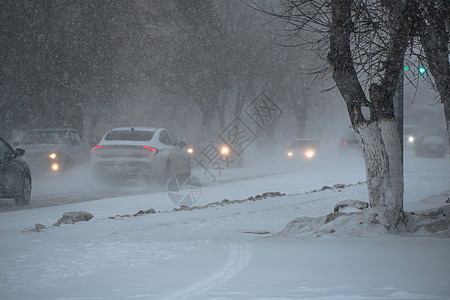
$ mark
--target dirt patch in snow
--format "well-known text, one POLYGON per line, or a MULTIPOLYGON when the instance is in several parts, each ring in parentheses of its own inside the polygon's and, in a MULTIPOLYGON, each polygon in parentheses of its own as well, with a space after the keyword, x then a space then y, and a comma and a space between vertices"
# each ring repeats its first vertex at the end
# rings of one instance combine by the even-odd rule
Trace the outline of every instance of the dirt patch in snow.
POLYGON ((286 194, 278 192, 267 192, 260 195, 252 196, 246 199, 240 200, 231 200, 225 199, 219 202, 215 202, 211 203, 201 206, 182 206, 178 208, 174 208, 173 211, 189 211, 201 209, 204 209, 212 207, 224 206, 225 205, 241 203, 249 201, 254 201, 261 200, 269 198, 277 197, 286 196, 286 194))
POLYGON ((141 216, 149 214, 156 214, 157 212, 152 208, 145 210, 141 210, 136 213, 132 215, 128 214, 122 215, 111 216, 107 218, 109 219, 112 219, 127 218, 141 216))

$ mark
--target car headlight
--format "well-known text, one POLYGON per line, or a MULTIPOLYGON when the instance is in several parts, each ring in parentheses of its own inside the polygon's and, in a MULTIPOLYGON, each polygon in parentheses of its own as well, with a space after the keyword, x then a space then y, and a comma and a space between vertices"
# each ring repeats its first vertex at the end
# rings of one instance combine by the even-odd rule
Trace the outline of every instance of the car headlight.
POLYGON ((220 150, 221 155, 226 156, 230 155, 229 154, 229 148, 226 146, 222 146, 222 148, 220 150))
POLYGON ((409 142, 412 143, 414 142, 414 137, 412 136, 411 135, 408 139, 409 142))
POLYGON ((56 159, 57 156, 56 153, 52 153, 47 156, 52 159, 56 159))
POLYGON ((304 153, 305 157, 310 158, 314 157, 315 155, 315 151, 313 150, 306 150, 304 153))
POLYGON ((293 157, 293 152, 289 151, 288 153, 287 151, 287 156, 289 157, 293 157))

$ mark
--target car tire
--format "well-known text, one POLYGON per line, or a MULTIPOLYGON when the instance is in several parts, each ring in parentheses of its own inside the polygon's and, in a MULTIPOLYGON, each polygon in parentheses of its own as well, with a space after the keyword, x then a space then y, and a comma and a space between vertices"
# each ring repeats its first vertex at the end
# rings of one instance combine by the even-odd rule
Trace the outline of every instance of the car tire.
POLYGON ((16 206, 20 206, 21 207, 26 205, 29 203, 31 195, 31 184, 32 186, 31 177, 27 174, 25 174, 22 179, 22 182, 21 182, 19 195, 16 196, 15 199, 16 206))

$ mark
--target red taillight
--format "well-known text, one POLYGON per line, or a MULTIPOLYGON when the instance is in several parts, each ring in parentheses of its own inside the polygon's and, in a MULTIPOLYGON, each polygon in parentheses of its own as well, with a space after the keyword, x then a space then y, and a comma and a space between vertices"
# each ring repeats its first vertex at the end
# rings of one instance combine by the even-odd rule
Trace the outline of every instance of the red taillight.
POLYGON ((93 146, 92 151, 99 148, 103 147, 103 145, 99 145, 94 147, 93 146))
POLYGON ((152 155, 155 155, 156 154, 158 150, 155 148, 147 146, 143 146, 141 147, 152 151, 153 152, 152 155))
POLYGON ((347 146, 349 144, 346 142, 341 142, 340 144, 343 146, 347 146))

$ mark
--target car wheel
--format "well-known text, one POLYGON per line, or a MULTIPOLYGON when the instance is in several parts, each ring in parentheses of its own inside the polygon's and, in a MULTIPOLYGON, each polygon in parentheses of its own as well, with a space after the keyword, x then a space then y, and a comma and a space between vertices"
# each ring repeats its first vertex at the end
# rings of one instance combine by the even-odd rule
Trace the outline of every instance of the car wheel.
POLYGON ((24 206, 28 204, 30 200, 31 194, 31 179, 29 175, 24 175, 20 188, 20 194, 15 198, 15 202, 17 206, 24 206))

